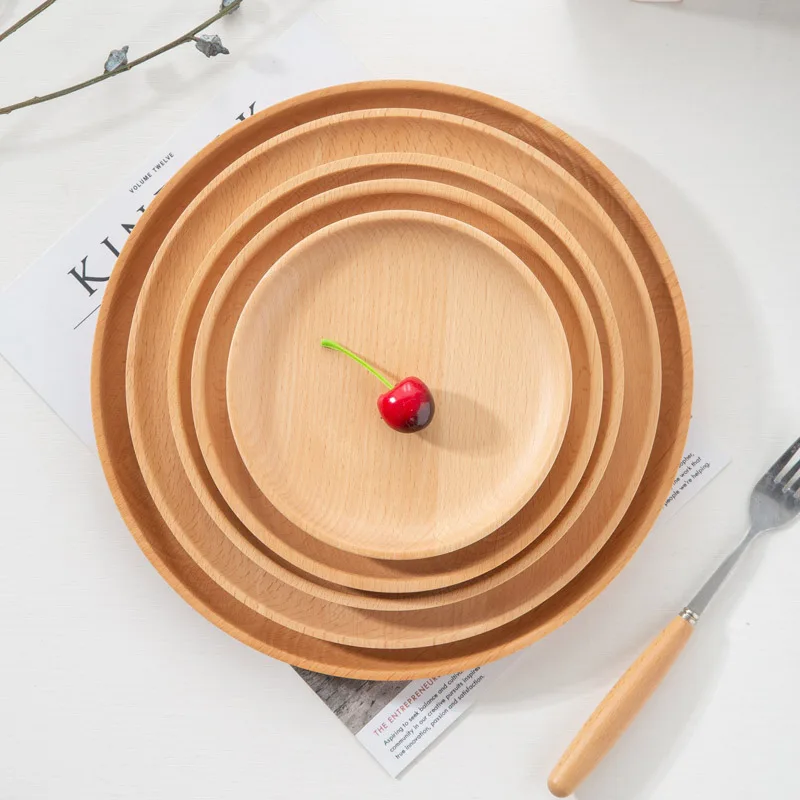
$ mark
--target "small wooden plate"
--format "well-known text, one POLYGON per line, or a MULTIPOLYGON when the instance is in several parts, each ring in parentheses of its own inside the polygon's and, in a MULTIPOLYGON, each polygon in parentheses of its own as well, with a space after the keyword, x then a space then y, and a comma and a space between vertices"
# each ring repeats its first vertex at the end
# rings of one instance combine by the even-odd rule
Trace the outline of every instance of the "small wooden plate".
MULTIPOLYGON (((596 273, 574 240, 547 211, 518 189, 484 172, 457 162, 416 154, 380 154, 336 162, 316 169, 278 187, 242 215, 216 243, 197 272, 176 323, 170 363, 170 404, 173 432, 187 474, 206 509, 234 543, 260 567, 310 593, 332 599, 327 583, 322 590, 302 579, 304 574, 319 576, 343 585, 403 594, 389 599, 374 595, 345 595, 336 601, 361 607, 419 608, 464 599, 503 581, 527 565, 506 561, 532 541, 550 524, 568 500, 573 514, 579 513, 593 492, 609 458, 619 426, 622 398, 622 368, 619 336, 609 302, 596 273), (399 180, 373 181, 369 199, 358 186, 339 193, 333 221, 371 208, 414 208, 459 218, 501 240, 535 271, 557 308, 569 336, 575 401, 563 446, 534 503, 500 529, 452 556, 397 562, 365 558, 333 548, 311 538, 280 516, 257 488, 240 458, 229 426, 223 389, 233 328, 252 287, 264 273, 260 270, 234 276, 229 264, 247 240, 284 210, 328 188, 387 175, 418 176, 426 181, 403 181, 405 191, 398 195, 399 180), (252 532, 271 549, 263 553, 229 525, 218 509, 217 490, 252 532), (194 415, 187 396, 193 357, 201 384, 208 384, 204 397, 215 400, 213 405, 199 404, 194 415), (570 271, 545 266, 553 262, 545 243, 533 230, 548 238, 570 265, 570 271), (197 349, 200 321, 218 281, 224 276, 232 290, 219 293, 208 313, 197 349), (304 570, 297 578, 276 571, 272 551, 304 570), (514 215, 470 192, 452 192, 451 185, 475 189, 514 209, 514 215), (511 573, 496 570, 482 582, 462 582, 501 564, 510 566, 511 573), (423 596, 418 592, 461 582, 457 590, 423 596), (589 461, 590 473, 577 494, 572 494, 589 461), (599 352, 595 322, 602 330, 603 345, 599 352), (563 235, 567 244, 558 243, 554 230, 563 235), (196 422, 204 444, 194 436, 196 422), (599 431, 598 451, 591 452, 599 431)), ((559 538, 571 521, 567 517, 558 528, 549 531, 543 547, 525 554, 530 564, 559 538)), ((180 263, 179 250, 169 260, 173 273, 180 263)), ((315 230, 302 222, 301 236, 315 230)))
MULTIPOLYGON (((672 267, 648 219, 623 186, 600 161, 560 130, 531 113, 496 98, 455 87, 414 82, 377 82, 338 87, 293 99, 254 116, 217 139, 185 166, 157 197, 131 235, 106 289, 93 356, 92 383, 93 411, 101 459, 114 499, 138 543, 160 573, 190 604, 224 630, 261 651, 306 668, 349 677, 390 680, 446 674, 501 657, 547 634, 579 612, 625 565, 643 539, 664 501, 683 451, 691 408, 692 380, 691 347, 684 306, 672 267), (127 341, 136 302, 153 259, 178 217, 203 187, 248 150, 292 127, 330 113, 394 106, 442 111, 477 119, 541 150, 581 183, 604 208, 634 254, 653 302, 660 335, 664 379, 657 435, 644 480, 625 517, 603 550, 568 586, 543 605, 510 624, 454 645, 399 651, 344 648, 300 635, 265 619, 214 583, 181 547, 153 502, 134 454, 126 411, 125 376, 127 341)), ((575 558, 582 563, 593 554, 591 546, 575 558)), ((555 547, 546 557, 562 557, 555 547)))
MULTIPOLYGON (((527 266, 512 252, 479 229, 444 216, 417 211, 396 210, 360 214, 327 227, 301 241, 271 267, 251 295, 235 328, 227 370, 227 404, 231 426, 240 454, 261 491, 294 524, 332 546, 372 558, 418 559, 441 555, 468 545, 505 523, 534 495, 554 463, 565 434, 571 403, 571 368, 567 340, 553 303, 527 266), (432 391, 436 408, 433 423, 417 435, 400 435, 381 420, 375 401, 387 388, 354 363, 319 346, 329 336, 376 360, 394 385, 409 375, 421 376, 432 391)), ((261 250, 254 245, 251 258, 258 261, 261 250)))

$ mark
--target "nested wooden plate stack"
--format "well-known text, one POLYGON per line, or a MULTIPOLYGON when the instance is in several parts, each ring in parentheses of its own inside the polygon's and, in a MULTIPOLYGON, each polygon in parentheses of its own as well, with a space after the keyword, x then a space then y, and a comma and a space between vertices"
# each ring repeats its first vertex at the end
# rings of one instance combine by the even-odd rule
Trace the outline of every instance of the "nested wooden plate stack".
POLYGON ((112 493, 135 538, 158 570, 189 603, 226 631, 265 653, 305 668, 336 675, 386 680, 444 674, 491 661, 533 642, 576 614, 619 572, 648 532, 667 495, 686 440, 692 391, 691 349, 685 311, 672 267, 650 223, 625 189, 593 155, 548 122, 498 99, 437 83, 377 82, 340 86, 292 99, 252 117, 207 146, 162 189, 128 240, 105 293, 94 351, 92 394, 97 441, 112 493), (415 433, 398 433, 382 421, 375 401, 387 388, 344 354, 320 347, 322 338, 336 340, 376 367, 391 386, 415 375, 430 388, 436 409, 430 425, 415 433))

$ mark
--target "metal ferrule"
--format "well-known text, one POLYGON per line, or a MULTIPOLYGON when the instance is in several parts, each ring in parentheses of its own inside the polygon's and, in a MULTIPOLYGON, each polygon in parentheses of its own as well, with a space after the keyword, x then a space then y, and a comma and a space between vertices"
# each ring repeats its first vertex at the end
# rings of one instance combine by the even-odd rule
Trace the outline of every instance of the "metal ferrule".
POLYGON ((679 616, 691 624, 695 625, 699 619, 699 615, 689 607, 687 606, 680 612, 679 616))

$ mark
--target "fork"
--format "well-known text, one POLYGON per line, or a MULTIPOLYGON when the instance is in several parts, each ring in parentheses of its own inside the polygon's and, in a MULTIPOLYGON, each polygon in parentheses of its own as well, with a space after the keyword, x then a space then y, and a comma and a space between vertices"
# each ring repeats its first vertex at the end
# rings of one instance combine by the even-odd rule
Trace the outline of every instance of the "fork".
POLYGON ((760 534, 790 524, 800 513, 800 457, 796 458, 800 449, 800 437, 789 447, 755 485, 750 498, 750 528, 742 541, 718 567, 696 595, 653 641, 624 674, 601 702, 573 740, 549 776, 548 787, 555 797, 567 797, 607 754, 665 676, 691 636, 696 624, 715 594, 753 540, 760 534))

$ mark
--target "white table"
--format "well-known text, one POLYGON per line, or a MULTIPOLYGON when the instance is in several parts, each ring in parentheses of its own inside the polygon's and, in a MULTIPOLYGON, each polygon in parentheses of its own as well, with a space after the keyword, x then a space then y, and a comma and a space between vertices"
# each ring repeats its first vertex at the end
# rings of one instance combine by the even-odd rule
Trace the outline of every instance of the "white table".
MULTIPOLYGON (((228 638, 185 605, 152 569, 120 523, 97 462, 6 363, 0 361, 0 600, 0 797, 4 800, 271 798, 546 798, 545 776, 574 731, 641 646, 682 604, 743 528, 746 497, 753 479, 800 430, 800 341, 800 5, 794 0, 688 0, 677 6, 640 5, 623 0, 407 0, 401 4, 375 0, 246 0, 241 14, 216 27, 233 55, 211 61, 181 49, 127 75, 65 99, 0 119, 0 285, 12 280, 225 83, 236 60, 246 59, 310 6, 377 76, 444 80, 497 93, 552 120, 587 144, 624 180, 651 217, 673 257, 686 297, 694 336, 697 418, 735 457, 732 465, 669 523, 654 531, 621 577, 580 617, 528 651, 466 718, 397 782, 392 782, 291 670, 228 638)), ((719 599, 675 670, 617 749, 577 794, 583 800, 800 797, 800 772, 796 769, 800 660, 800 528, 759 544, 719 599)), ((0 105, 76 80, 100 68, 110 48, 130 44, 132 57, 174 37, 214 12, 215 0, 63 0, 0 46, 0 105)), ((33 7, 34 0, 11 0, 0 7, 0 29, 33 7)))

